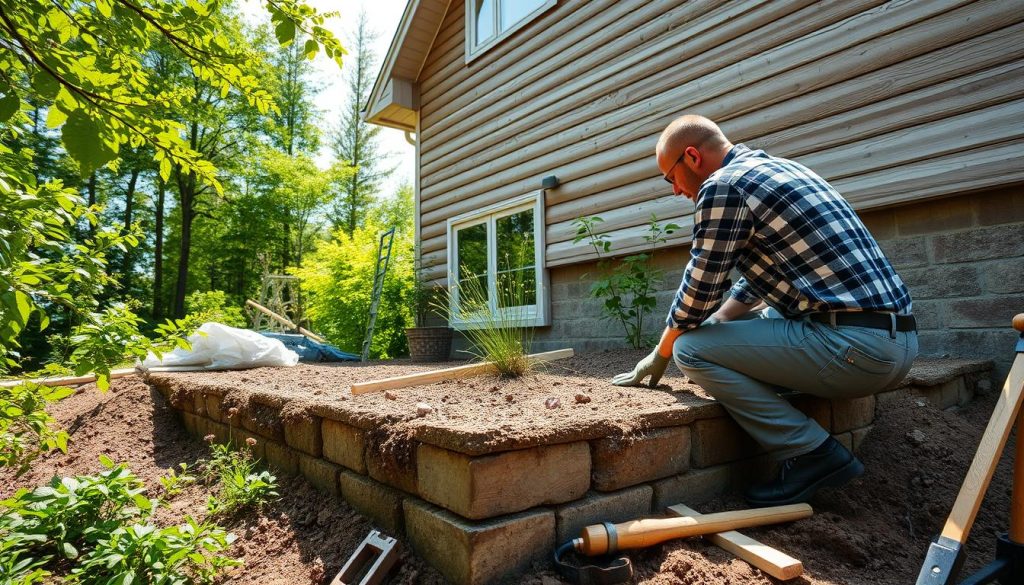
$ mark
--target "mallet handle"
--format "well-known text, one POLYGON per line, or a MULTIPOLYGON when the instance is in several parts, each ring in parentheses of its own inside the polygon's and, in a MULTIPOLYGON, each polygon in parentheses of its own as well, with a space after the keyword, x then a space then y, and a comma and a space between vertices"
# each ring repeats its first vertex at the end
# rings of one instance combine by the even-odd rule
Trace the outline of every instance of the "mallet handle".
MULTIPOLYGON (((673 539, 723 532, 731 530, 798 520, 812 515, 812 507, 806 503, 782 506, 708 514, 695 517, 660 518, 636 520, 614 525, 617 550, 643 548, 673 539)), ((587 526, 582 533, 582 544, 579 552, 589 555, 599 555, 609 552, 609 535, 604 525, 587 526)))

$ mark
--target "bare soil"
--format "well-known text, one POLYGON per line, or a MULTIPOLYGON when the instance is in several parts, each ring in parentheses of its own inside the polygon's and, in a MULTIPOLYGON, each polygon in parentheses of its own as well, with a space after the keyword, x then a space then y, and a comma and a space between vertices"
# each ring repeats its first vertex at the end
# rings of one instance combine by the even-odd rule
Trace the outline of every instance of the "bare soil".
MULTIPOLYGON (((932 535, 939 531, 954 500, 996 399, 993 392, 958 410, 940 411, 921 399, 908 399, 883 410, 860 450, 868 473, 843 489, 822 491, 813 501, 814 517, 789 525, 744 532, 803 561, 807 573, 793 582, 805 585, 846 584, 852 585, 913 583, 932 535)), ((384 420, 410 433, 443 438, 446 432, 475 429, 481 433, 475 450, 554 438, 551 433, 631 432, 662 416, 681 416, 675 411, 702 408, 706 399, 673 371, 659 390, 613 388, 605 382, 609 376, 632 366, 639 354, 616 352, 575 358, 567 370, 542 372, 526 384, 494 378, 454 381, 408 393, 351 398, 344 385, 382 377, 374 368, 294 369, 286 376, 269 369, 213 374, 175 374, 181 386, 217 384, 229 392, 239 392, 239 383, 249 383, 246 399, 268 392, 337 405, 366 425, 384 420), (417 416, 416 403, 429 402, 433 410, 428 416, 417 416), (559 398, 557 409, 544 405, 547 398, 559 398)), ((44 484, 51 476, 98 472, 100 453, 127 464, 155 492, 160 489, 158 477, 180 462, 194 463, 206 455, 208 446, 188 436, 165 400, 136 377, 116 380, 107 394, 87 385, 51 410, 72 436, 68 454, 47 454, 20 478, 0 469, 0 497, 7 497, 17 488, 44 484)), ((239 537, 231 552, 246 563, 224 581, 243 584, 327 584, 373 525, 341 500, 318 492, 301 478, 281 478, 281 498, 258 513, 234 520, 226 526, 239 537)), ((650 585, 714 583, 741 585, 776 583, 773 579, 700 539, 689 539, 631 553, 638 583, 650 585)), ((1007 528, 1012 471, 1004 455, 968 542, 968 570, 992 558, 995 534, 1007 528)), ((402 566, 389 583, 437 585, 446 581, 416 555, 405 549, 402 566)), ((177 522, 185 514, 202 515, 207 496, 198 485, 175 497, 171 510, 161 511, 160 522, 177 522)), ((534 585, 563 584, 552 570, 538 565, 533 572, 514 581, 534 585)), ((747 506, 733 494, 697 507, 704 513, 747 506)), ((926 380, 928 371, 915 374, 926 380)))

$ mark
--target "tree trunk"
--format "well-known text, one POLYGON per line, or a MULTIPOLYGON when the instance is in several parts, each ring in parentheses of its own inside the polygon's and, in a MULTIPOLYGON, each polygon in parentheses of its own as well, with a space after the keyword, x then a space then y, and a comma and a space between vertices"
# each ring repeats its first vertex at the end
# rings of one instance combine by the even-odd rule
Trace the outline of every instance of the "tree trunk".
MULTIPOLYGON (((132 226, 134 205, 134 194, 141 169, 137 168, 132 168, 130 178, 126 189, 123 233, 129 233, 132 226)), ((133 267, 133 257, 132 250, 128 249, 124 253, 122 268, 122 286, 125 291, 129 291, 130 287, 133 267)))
MULTIPOLYGON (((95 205, 97 200, 96 193, 97 176, 94 171, 90 176, 87 186, 88 200, 88 205, 90 208, 95 205)), ((91 240, 95 235, 96 225, 90 222, 87 227, 87 232, 91 240)))
POLYGON ((153 303, 152 313, 155 320, 163 319, 163 236, 164 206, 166 190, 166 184, 163 179, 158 176, 157 181, 158 186, 155 218, 154 270, 153 303))
POLYGON ((175 318, 183 318, 185 314, 184 302, 187 291, 187 283, 189 268, 189 260, 191 245, 191 231, 193 220, 195 216, 194 207, 194 200, 196 184, 196 177, 194 173, 190 173, 186 176, 181 175, 179 168, 178 179, 181 211, 182 215, 180 249, 174 299, 173 314, 175 318))

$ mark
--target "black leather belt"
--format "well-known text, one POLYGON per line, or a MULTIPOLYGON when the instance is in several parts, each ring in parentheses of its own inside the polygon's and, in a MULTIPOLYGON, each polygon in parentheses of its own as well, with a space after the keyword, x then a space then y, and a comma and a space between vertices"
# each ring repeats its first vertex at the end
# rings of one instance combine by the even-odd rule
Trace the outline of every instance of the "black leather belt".
MULTIPOLYGON (((849 326, 866 327, 887 330, 892 330, 892 314, 875 312, 835 312, 831 313, 816 313, 809 315, 810 319, 821 323, 839 326, 849 326)), ((913 315, 895 315, 895 330, 899 332, 917 331, 916 320, 913 315)))

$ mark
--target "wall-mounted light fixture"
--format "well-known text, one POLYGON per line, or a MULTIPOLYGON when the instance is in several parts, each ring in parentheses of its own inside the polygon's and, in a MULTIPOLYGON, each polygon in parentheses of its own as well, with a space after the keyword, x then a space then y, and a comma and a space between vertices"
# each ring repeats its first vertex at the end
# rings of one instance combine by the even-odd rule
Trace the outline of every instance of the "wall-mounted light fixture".
POLYGON ((550 175, 542 179, 542 189, 552 189, 558 187, 560 184, 560 182, 556 175, 550 175))

